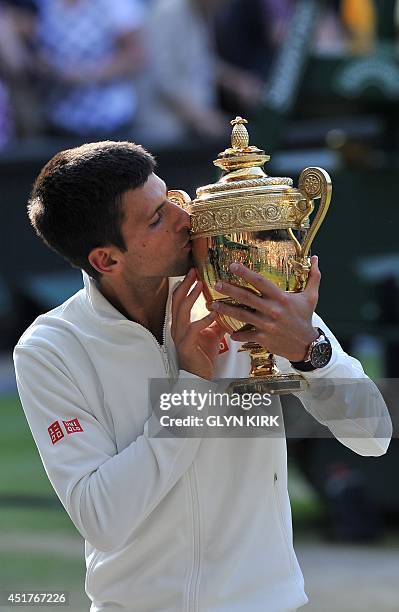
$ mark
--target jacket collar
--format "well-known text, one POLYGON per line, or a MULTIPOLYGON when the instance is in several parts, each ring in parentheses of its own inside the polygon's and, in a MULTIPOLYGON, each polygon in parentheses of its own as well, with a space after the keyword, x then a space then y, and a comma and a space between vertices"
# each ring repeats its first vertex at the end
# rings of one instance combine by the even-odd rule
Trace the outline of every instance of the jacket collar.
MULTIPOLYGON (((85 271, 82 271, 83 277, 84 287, 83 291, 85 300, 91 310, 97 317, 101 317, 105 322, 114 323, 124 321, 128 321, 128 319, 121 313, 106 299, 98 288, 95 280, 88 275, 85 271)), ((169 277, 169 295, 168 299, 169 305, 168 311, 171 306, 171 301, 170 297, 177 285, 182 281, 183 277, 169 277)))

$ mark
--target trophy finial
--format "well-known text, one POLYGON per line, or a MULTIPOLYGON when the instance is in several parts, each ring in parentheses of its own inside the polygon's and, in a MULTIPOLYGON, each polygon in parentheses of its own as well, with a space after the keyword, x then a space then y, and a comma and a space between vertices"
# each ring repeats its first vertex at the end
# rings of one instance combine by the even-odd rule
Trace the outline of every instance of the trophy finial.
POLYGON ((245 126, 248 122, 247 120, 239 116, 230 122, 233 127, 234 125, 231 138, 232 148, 235 150, 246 149, 249 145, 249 135, 247 130, 245 126))
POLYGON ((237 170, 242 179, 244 175, 253 177, 266 176, 261 168, 270 158, 264 151, 259 149, 255 146, 249 146, 249 135, 245 125, 249 122, 238 115, 235 119, 230 122, 233 127, 231 139, 232 146, 219 154, 218 159, 214 161, 215 165, 223 170, 225 174, 221 181, 237 180, 237 170))

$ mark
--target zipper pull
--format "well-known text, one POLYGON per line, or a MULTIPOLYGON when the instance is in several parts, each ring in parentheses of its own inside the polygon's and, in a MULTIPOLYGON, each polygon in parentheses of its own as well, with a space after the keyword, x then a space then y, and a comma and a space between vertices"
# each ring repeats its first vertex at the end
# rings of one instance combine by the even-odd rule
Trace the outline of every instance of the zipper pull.
POLYGON ((167 350, 165 345, 162 345, 161 350, 162 348, 162 353, 165 366, 166 372, 169 376, 170 373, 170 367, 168 355, 167 350))

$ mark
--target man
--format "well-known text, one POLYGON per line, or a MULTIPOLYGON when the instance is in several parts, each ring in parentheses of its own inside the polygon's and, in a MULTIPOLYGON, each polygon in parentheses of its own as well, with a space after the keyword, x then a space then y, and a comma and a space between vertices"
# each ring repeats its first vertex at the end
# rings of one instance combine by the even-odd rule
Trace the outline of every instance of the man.
POLYGON ((49 132, 57 136, 68 136, 74 138, 100 136, 104 138, 110 135, 125 134, 130 130, 137 108, 137 95, 134 82, 145 61, 142 39, 142 28, 145 22, 145 12, 140 0, 119 0, 113 3, 106 0, 38 0, 37 37, 38 52, 41 58, 38 71, 46 90, 46 116, 49 132))
POLYGON ((215 35, 215 18, 223 3, 219 0, 155 0, 149 11, 147 40, 149 67, 140 79, 141 106, 138 110, 137 125, 147 140, 165 144, 172 144, 188 138, 216 139, 227 134, 226 128, 228 124, 218 102, 218 89, 228 92, 234 101, 248 113, 259 105, 263 89, 262 81, 247 71, 222 60, 217 54, 215 35))
MULTIPOLYGON (((85 287, 57 309, 39 317, 23 335, 15 350, 17 382, 24 409, 48 475, 67 512, 86 541, 87 589, 94 611, 255 611, 289 612, 306 603, 302 577, 293 548, 287 481, 285 438, 266 438, 152 437, 148 428, 148 379, 171 379, 177 392, 187 389, 187 380, 207 390, 215 378, 242 377, 248 373, 249 357, 234 340, 226 337, 223 351, 218 351, 223 334, 213 313, 206 313, 191 262, 188 214, 168 199, 165 183, 154 173, 154 158, 141 147, 127 142, 100 142, 61 152, 44 167, 35 184, 29 206, 30 219, 36 231, 49 246, 83 270, 85 287)), ((314 369, 305 360, 308 382, 325 377, 366 378, 358 362, 345 354, 327 327, 314 312, 320 275, 315 257, 308 284, 303 294, 287 294, 242 266, 235 273, 248 277, 263 290, 254 312, 236 311, 237 317, 249 318, 255 326, 254 338, 270 347, 279 357, 279 366, 292 371, 289 359, 299 365, 319 337, 319 325, 332 344, 332 356, 324 368, 314 369)), ((386 451, 391 433, 389 416, 378 392, 359 399, 347 391, 334 397, 332 419, 328 398, 324 405, 311 390, 306 394, 306 409, 327 426, 348 446, 363 455, 381 455, 386 451)), ((222 292, 231 293, 237 290, 225 285, 222 292)))
POLYGON ((36 6, 33 0, 0 0, 0 147, 7 142, 14 136, 25 138, 37 135, 41 128, 37 83, 35 79, 35 59, 34 46, 36 6))

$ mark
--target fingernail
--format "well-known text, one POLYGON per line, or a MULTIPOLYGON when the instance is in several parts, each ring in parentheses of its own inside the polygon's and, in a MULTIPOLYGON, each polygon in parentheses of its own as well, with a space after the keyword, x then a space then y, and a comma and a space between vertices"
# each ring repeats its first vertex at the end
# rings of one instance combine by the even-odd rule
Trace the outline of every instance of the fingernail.
POLYGON ((215 284, 215 289, 219 291, 223 289, 223 285, 220 281, 215 284))
POLYGON ((239 264, 235 263, 232 263, 230 266, 230 271, 235 272, 237 272, 239 269, 239 264))

